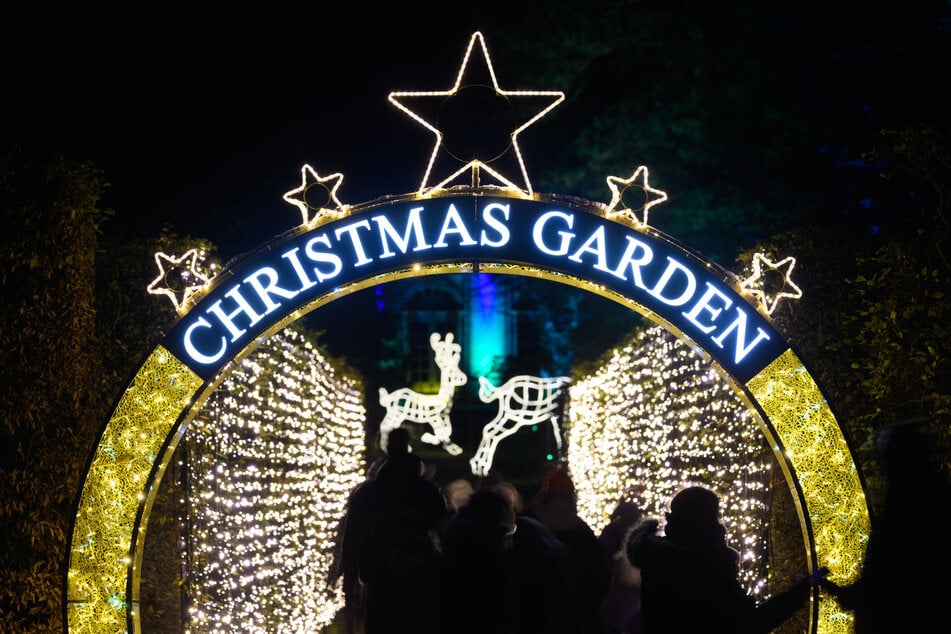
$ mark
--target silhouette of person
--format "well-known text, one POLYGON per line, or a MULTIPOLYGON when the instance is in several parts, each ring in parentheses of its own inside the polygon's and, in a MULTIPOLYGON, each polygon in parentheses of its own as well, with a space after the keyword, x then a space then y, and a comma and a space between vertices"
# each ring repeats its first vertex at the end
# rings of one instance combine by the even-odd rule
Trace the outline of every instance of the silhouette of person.
POLYGON ((606 634, 639 634, 641 630, 640 622, 641 582, 640 571, 630 563, 625 552, 629 535, 642 516, 642 510, 633 502, 620 500, 610 517, 610 521, 603 529, 598 538, 611 569, 608 591, 597 612, 606 634))
POLYGON ((373 480, 386 460, 392 455, 401 455, 409 452, 410 440, 408 432, 404 427, 391 431, 388 451, 378 458, 369 466, 365 480, 350 493, 347 504, 347 509, 337 531, 338 539, 334 568, 330 581, 332 585, 342 576, 345 601, 345 619, 353 625, 352 621, 357 620, 357 614, 362 612, 364 605, 364 589, 359 577, 357 562, 359 553, 363 543, 368 524, 369 504, 369 492, 365 490, 368 483, 373 480))
POLYGON ((441 625, 446 633, 478 633, 521 634, 537 632, 548 634, 577 634, 568 617, 570 600, 566 548, 546 526, 536 519, 515 513, 520 494, 510 483, 494 482, 480 488, 447 524, 443 536, 443 568, 440 603, 442 611, 441 625), (461 596, 469 606, 461 613, 452 610, 461 596))
POLYGON ((658 520, 652 519, 640 523, 631 534, 628 545, 628 556, 632 564, 642 571, 642 628, 645 633, 693 634, 697 632, 721 632, 735 634, 766 634, 786 620, 807 603, 811 586, 810 578, 802 575, 793 586, 759 604, 743 589, 738 580, 739 554, 725 543, 725 527, 719 522, 719 498, 712 490, 698 486, 690 486, 677 493, 671 501, 664 536, 657 535, 658 520))
POLYGON ((445 525, 442 535, 442 560, 438 598, 439 620, 439 631, 448 634, 517 633, 518 596, 513 537, 516 531, 516 522, 514 509, 503 492, 489 488, 481 488, 472 494, 445 525))
POLYGON ((948 601, 951 591, 948 572, 951 567, 951 547, 948 540, 951 527, 951 487, 946 477, 942 477, 935 460, 935 440, 919 420, 894 426, 886 435, 883 459, 887 484, 881 512, 874 518, 860 577, 855 583, 844 587, 820 577, 819 583, 839 600, 840 604, 854 613, 856 634, 934 631, 935 623, 951 624, 951 608, 948 601))
POLYGON ((517 581, 518 597, 516 622, 518 632, 542 632, 554 634, 578 634, 572 616, 572 606, 577 599, 572 594, 572 570, 570 565, 568 549, 545 524, 530 515, 522 513, 522 496, 513 484, 502 481, 493 488, 503 493, 515 512, 516 531, 513 536, 514 570, 517 581))
POLYGON ((491 485, 491 487, 505 495, 508 499, 515 512, 516 516, 522 515, 525 510, 524 499, 521 493, 516 486, 509 482, 500 480, 491 485))
POLYGON ((569 474, 560 464, 549 472, 532 505, 531 515, 544 524, 565 547, 572 609, 568 615, 571 631, 581 634, 596 634, 602 631, 601 623, 597 610, 607 593, 610 577, 610 569, 607 557, 593 530, 577 513, 577 501, 574 487, 569 474))
MULTIPOLYGON (((389 457, 411 453, 410 433, 405 427, 400 427, 393 430, 388 434, 387 439, 386 447, 382 455, 373 462, 368 469, 367 474, 367 479, 371 480, 375 478, 379 470, 389 457)), ((383 448, 382 438, 377 442, 381 449, 383 448)))
POLYGON ((447 501, 439 487, 424 476, 425 466, 420 458, 409 452, 408 436, 404 444, 400 430, 393 430, 388 448, 391 453, 378 462, 376 474, 355 490, 350 498, 344 524, 341 556, 346 606, 349 612, 361 613, 366 633, 401 631, 435 632, 435 608, 432 598, 435 594, 439 566, 438 531, 448 512, 447 501))

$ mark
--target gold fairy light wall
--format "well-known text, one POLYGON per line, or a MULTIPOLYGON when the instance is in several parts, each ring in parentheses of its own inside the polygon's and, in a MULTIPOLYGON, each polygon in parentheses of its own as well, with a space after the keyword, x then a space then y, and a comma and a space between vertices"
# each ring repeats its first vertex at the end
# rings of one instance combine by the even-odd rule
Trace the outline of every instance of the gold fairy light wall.
POLYGON ((721 496, 722 514, 731 545, 741 553, 742 582, 755 596, 765 591, 767 535, 765 496, 770 479, 770 453, 747 408, 726 381, 700 355, 660 327, 654 327, 637 332, 612 352, 596 372, 571 386, 567 457, 578 490, 579 512, 597 533, 605 525, 619 498, 636 502, 647 516, 663 519, 668 501, 679 488, 688 484, 702 484, 715 490, 721 496))
POLYGON ((302 334, 286 328, 243 361, 211 396, 186 433, 188 488, 187 510, 186 589, 190 606, 187 616, 191 632, 315 632, 328 624, 343 602, 340 583, 330 583, 335 541, 349 491, 362 481, 364 470, 364 409, 361 382, 338 369, 302 334))
MULTIPOLYGON (((841 585, 847 585, 859 578, 864 551, 870 532, 870 523, 865 496, 859 474, 833 414, 821 391, 794 352, 788 349, 748 383, 747 387, 768 417, 778 439, 776 444, 795 471, 808 511, 819 567, 829 569, 828 579, 841 585)), ((830 597, 824 596, 818 607, 820 624, 825 632, 846 634, 853 631, 853 617, 851 612, 844 610, 830 597)))
POLYGON ((147 477, 171 427, 201 384, 201 380, 175 357, 159 346, 149 356, 120 400, 97 446, 88 469, 74 524, 66 583, 66 615, 74 632, 112 632, 125 631, 129 608, 124 592, 131 564, 130 552, 138 502, 144 499, 147 477))

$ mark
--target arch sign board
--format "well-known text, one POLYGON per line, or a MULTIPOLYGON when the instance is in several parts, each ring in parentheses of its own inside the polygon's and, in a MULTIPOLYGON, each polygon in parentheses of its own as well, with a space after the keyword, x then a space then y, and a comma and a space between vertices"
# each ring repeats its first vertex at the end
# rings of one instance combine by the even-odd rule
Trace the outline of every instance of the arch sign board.
MULTIPOLYGON (((332 210, 320 209, 316 217, 271 242, 217 275, 145 360, 107 423, 93 455, 81 494, 70 545, 64 616, 69 632, 139 632, 139 576, 149 511, 165 469, 189 420, 236 363, 266 338, 308 312, 368 286, 413 276, 481 272, 530 276, 568 284, 612 299, 665 326, 721 370, 752 408, 777 457, 798 506, 809 566, 829 568, 831 579, 844 584, 858 577, 870 521, 860 479, 849 448, 819 387, 765 313, 731 273, 635 218, 613 212, 618 195, 610 206, 577 198, 537 194, 528 187, 478 185, 424 188, 420 192, 332 210)), ((850 632, 852 620, 829 597, 816 595, 812 603, 811 632, 850 632)))
POLYGON ((393 202, 355 211, 345 218, 289 238, 235 269, 230 283, 216 285, 173 329, 165 341, 169 350, 204 380, 214 377, 235 355, 275 324, 327 293, 356 282, 428 265, 468 266, 472 270, 490 270, 493 263, 534 266, 558 274, 583 279, 647 307, 710 352, 732 376, 744 383, 757 374, 785 348, 781 335, 729 285, 714 275, 709 265, 663 239, 630 229, 571 205, 478 193, 393 202))

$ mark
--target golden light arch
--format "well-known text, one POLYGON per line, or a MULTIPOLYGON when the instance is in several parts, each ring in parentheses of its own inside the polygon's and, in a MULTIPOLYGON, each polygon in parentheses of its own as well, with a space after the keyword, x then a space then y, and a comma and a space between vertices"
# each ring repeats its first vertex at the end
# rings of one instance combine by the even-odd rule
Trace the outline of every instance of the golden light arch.
MULTIPOLYGON (((369 286, 411 277, 478 272, 527 276, 569 285, 612 299, 660 324, 710 360, 728 379, 748 405, 781 466, 797 506, 809 566, 829 568, 830 578, 843 584, 857 578, 869 529, 869 516, 861 481, 851 451, 819 386, 761 309, 743 289, 736 276, 660 232, 633 219, 611 213, 612 207, 586 200, 489 187, 458 187, 434 194, 388 197, 323 215, 275 239, 218 274, 203 295, 191 298, 186 311, 142 364, 103 429, 85 476, 70 543, 64 621, 70 632, 139 632, 139 576, 150 508, 174 449, 201 405, 237 363, 265 339, 307 313, 369 286)), ((830 598, 814 596, 810 630, 823 633, 851 632, 851 619, 830 598)))

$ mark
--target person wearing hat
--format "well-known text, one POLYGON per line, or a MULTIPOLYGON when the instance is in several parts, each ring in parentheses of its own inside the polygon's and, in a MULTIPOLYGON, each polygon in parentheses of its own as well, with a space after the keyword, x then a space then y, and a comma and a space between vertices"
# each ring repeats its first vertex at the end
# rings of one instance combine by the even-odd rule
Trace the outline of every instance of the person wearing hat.
POLYGON ((735 634, 765 634, 778 626, 807 604, 812 583, 811 578, 804 575, 791 587, 758 604, 739 583, 739 553, 726 544, 726 530, 719 520, 719 497, 712 491, 702 486, 689 486, 677 493, 671 501, 663 536, 658 534, 659 520, 653 519, 644 521, 634 529, 628 542, 627 555, 631 563, 641 570, 641 623, 644 634, 672 634, 706 632, 721 632, 735 634))

